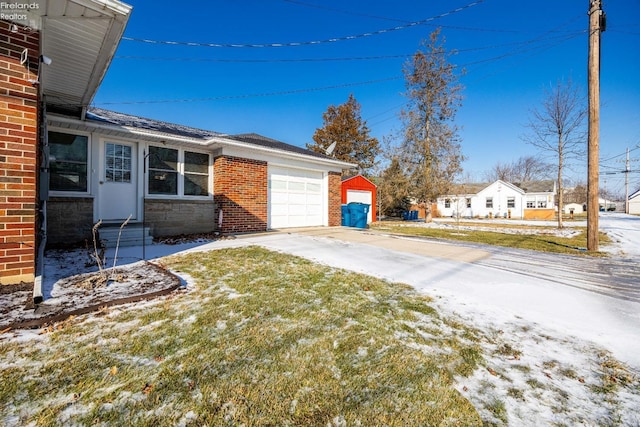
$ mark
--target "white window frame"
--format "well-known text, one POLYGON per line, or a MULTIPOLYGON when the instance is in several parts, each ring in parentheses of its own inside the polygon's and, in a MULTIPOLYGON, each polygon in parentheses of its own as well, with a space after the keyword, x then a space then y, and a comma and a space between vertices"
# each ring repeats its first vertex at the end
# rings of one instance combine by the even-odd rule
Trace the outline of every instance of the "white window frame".
POLYGON ((169 194, 149 194, 149 167, 150 163, 148 157, 145 160, 144 189, 146 199, 161 200, 213 200, 213 156, 211 152, 205 150, 201 150, 188 147, 165 146, 154 144, 148 144, 145 151, 148 156, 152 147, 164 148, 178 151, 177 166, 177 194, 173 195, 169 194), (204 196, 184 195, 185 166, 185 152, 204 154, 208 156, 208 163, 207 168, 208 172, 207 187, 208 194, 204 196))
MULTIPOLYGON (((87 138, 87 190, 83 192, 77 191, 51 190, 50 185, 51 177, 51 173, 49 170, 49 195, 56 197, 87 197, 92 195, 92 172, 94 168, 93 163, 93 147, 92 134, 88 132, 57 128, 53 127, 47 127, 47 144, 49 144, 49 132, 53 132, 78 136, 83 136, 87 138)), ((49 160, 50 164, 51 160, 49 160)))
POLYGON ((492 209, 494 208, 493 199, 495 199, 491 196, 492 197, 486 197, 485 200, 485 208, 488 209, 492 209))

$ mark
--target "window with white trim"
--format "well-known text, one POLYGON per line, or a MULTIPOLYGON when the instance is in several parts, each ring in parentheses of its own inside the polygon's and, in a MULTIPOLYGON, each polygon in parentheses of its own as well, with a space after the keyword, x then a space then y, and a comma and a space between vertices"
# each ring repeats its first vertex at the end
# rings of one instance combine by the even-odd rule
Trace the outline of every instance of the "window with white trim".
POLYGON ((153 146, 149 146, 148 162, 148 194, 159 196, 209 197, 210 167, 210 154, 178 149, 153 146))
POLYGON ((514 196, 511 196, 507 197, 507 208, 515 208, 515 198, 514 196))
POLYGON ((76 192, 86 193, 88 190, 88 160, 89 145, 87 136, 50 131, 48 135, 50 170, 50 176, 49 189, 53 191, 76 192))
POLYGON ((486 208, 493 208, 493 197, 487 197, 486 200, 486 208))
POLYGON ((169 148, 149 146, 149 153, 148 193, 151 195, 178 195, 178 150, 169 148))
POLYGON ((446 200, 445 198, 445 202, 444 204, 445 208, 450 208, 451 206, 451 200, 447 198, 446 200))
POLYGON ((185 151, 184 154, 184 195, 189 196, 208 196, 209 168, 209 155, 204 153, 200 153, 185 151))

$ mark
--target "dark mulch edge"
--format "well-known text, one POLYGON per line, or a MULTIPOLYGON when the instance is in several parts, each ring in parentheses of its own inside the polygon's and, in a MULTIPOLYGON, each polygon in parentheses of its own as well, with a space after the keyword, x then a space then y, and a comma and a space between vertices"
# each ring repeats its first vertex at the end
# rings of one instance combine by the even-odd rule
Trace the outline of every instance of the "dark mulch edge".
POLYGON ((158 270, 163 274, 170 278, 172 284, 166 288, 159 291, 122 298, 112 300, 84 307, 74 310, 43 317, 38 319, 33 319, 0 326, 1 333, 16 329, 38 329, 53 323, 60 322, 65 320, 72 316, 77 316, 97 311, 106 307, 121 305, 134 302, 150 300, 162 296, 167 295, 178 289, 182 286, 182 280, 175 274, 153 263, 147 261, 146 264, 158 270))

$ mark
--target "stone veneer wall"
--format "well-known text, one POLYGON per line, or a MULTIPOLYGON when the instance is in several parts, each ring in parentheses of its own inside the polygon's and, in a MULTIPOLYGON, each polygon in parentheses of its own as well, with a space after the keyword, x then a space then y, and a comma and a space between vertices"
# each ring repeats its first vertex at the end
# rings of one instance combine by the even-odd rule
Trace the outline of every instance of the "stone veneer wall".
POLYGON ((225 233, 265 231, 267 227, 268 192, 268 181, 267 162, 230 156, 219 156, 214 161, 214 199, 217 207, 222 210, 223 219, 222 226, 218 231, 225 233))
POLYGON ((0 284, 16 284, 22 282, 32 282, 35 276, 37 204, 36 184, 38 165, 38 91, 28 80, 36 78, 39 61, 39 33, 19 27, 12 31, 10 22, 3 20, 0 23, 0 284), (19 62, 23 49, 28 49, 29 61, 24 65, 19 62))
POLYGON ((341 192, 341 174, 337 172, 330 172, 328 178, 329 194, 328 209, 329 207, 328 216, 328 226, 341 226, 341 203, 342 199, 341 192))
POLYGON ((146 226, 150 227, 150 232, 154 237, 169 236, 184 234, 206 233, 214 231, 216 223, 216 219, 214 215, 214 201, 208 201, 164 200, 155 200, 147 199, 145 202, 145 222, 146 226))
POLYGON ((51 196, 47 203, 47 246, 73 246, 87 241, 92 243, 93 211, 93 198, 89 197, 55 197, 51 196))

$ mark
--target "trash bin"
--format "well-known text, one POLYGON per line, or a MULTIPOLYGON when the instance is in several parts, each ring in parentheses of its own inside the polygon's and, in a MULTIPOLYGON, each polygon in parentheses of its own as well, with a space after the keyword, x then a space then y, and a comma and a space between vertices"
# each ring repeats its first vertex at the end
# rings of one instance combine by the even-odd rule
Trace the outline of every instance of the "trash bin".
POLYGON ((367 215, 369 211, 370 205, 362 203, 349 203, 348 208, 350 216, 350 226, 363 229, 367 227, 367 215))
POLYGON ((418 212, 417 210, 413 210, 409 212, 411 212, 411 220, 417 220, 418 218, 418 212))
POLYGON ((342 218, 341 225, 344 226, 351 226, 351 217, 348 205, 344 204, 342 205, 341 206, 342 218))
POLYGON ((403 211, 402 213, 402 217, 404 221, 410 220, 410 211, 403 211))

